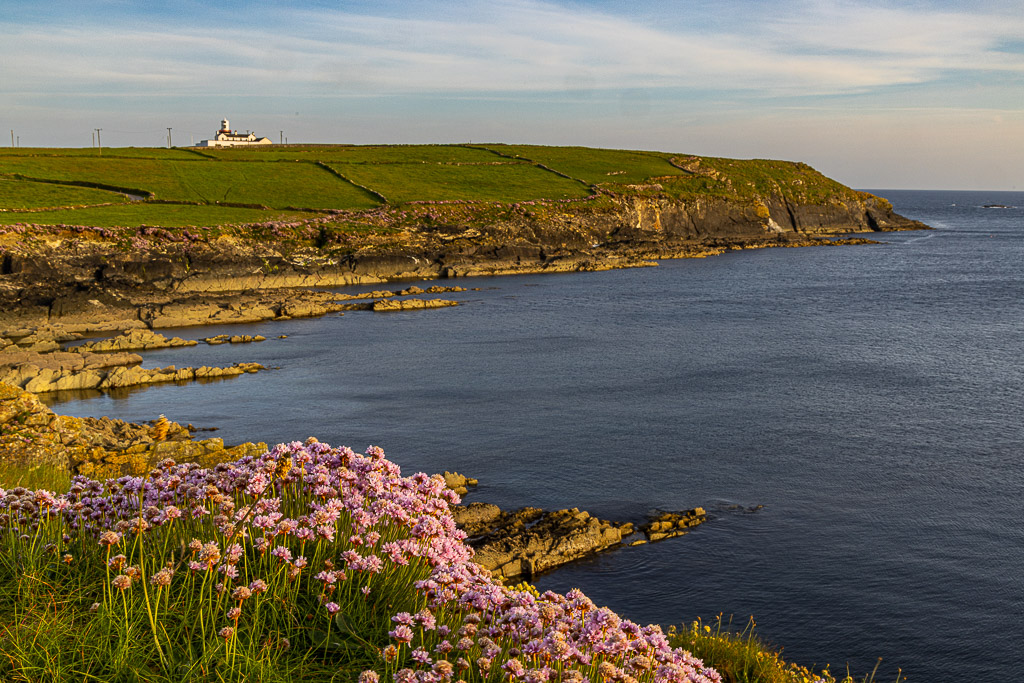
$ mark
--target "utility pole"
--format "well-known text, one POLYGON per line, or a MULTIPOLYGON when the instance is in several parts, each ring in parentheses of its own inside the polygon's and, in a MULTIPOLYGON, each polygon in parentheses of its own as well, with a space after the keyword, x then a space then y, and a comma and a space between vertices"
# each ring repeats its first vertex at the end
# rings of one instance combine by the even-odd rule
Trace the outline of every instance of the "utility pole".
POLYGON ((171 127, 167 127, 168 134, 167 137, 167 143, 169 150, 172 146, 172 142, 171 133, 172 129, 171 127))
POLYGON ((280 142, 282 145, 284 141, 283 134, 283 130, 281 130, 280 133, 280 142))
POLYGON ((96 134, 94 130, 91 134, 92 140, 92 147, 95 148, 96 144, 96 134))
POLYGON ((14 138, 14 132, 12 128, 11 133, 12 147, 16 146, 15 145, 14 138))
POLYGON ((101 128, 97 128, 95 129, 96 133, 97 146, 102 149, 101 139, 100 134, 101 128))

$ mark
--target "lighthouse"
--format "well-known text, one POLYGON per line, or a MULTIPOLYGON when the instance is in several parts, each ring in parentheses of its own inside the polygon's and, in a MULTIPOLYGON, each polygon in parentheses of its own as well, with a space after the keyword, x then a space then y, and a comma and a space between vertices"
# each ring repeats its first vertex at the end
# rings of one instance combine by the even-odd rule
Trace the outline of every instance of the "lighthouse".
POLYGON ((223 118, 220 123, 220 128, 216 133, 213 139, 200 142, 197 146, 202 147, 226 147, 268 145, 272 144, 271 139, 264 137, 257 137, 254 132, 238 133, 231 130, 228 118, 223 118))

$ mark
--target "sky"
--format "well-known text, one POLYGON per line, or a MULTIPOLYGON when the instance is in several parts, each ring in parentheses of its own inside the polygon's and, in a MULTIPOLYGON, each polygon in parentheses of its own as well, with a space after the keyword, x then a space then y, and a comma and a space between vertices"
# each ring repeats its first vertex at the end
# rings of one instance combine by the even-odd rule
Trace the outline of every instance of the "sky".
POLYGON ((2 0, 0 15, 0 145, 43 146, 89 147, 99 127, 102 146, 166 146, 168 126, 175 146, 211 138, 225 116, 233 128, 293 143, 434 143, 501 142, 652 150, 742 158, 775 158, 807 162, 830 177, 857 188, 1024 190, 1024 11, 1019 0, 952 1, 752 0, 427 0, 222 2, 97 0, 2 0))

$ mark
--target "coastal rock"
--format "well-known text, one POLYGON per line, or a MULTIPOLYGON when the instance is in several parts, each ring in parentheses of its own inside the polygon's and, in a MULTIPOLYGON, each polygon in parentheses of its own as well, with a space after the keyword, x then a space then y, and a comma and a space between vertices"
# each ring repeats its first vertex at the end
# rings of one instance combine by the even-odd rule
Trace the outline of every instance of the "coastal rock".
POLYGON ((149 324, 153 327, 178 327, 210 324, 233 323, 249 323, 272 319, 278 316, 278 311, 264 303, 256 302, 246 305, 237 301, 217 302, 199 302, 189 302, 171 303, 160 307, 158 311, 153 312, 149 324))
POLYGON ((639 529, 645 534, 648 541, 657 541, 686 534, 690 529, 703 523, 707 520, 706 511, 701 506, 680 512, 663 512, 639 529))
POLYGON ((385 300, 375 301, 372 306, 372 311, 402 311, 457 306, 459 302, 445 299, 406 299, 404 300, 385 300))
MULTIPOLYGON (((474 561, 498 576, 509 578, 524 576, 529 578, 538 573, 620 544, 624 538, 634 532, 632 523, 616 523, 598 519, 576 508, 547 512, 533 507, 509 513, 501 513, 488 532, 469 542, 476 552, 474 561)), ((490 514, 489 510, 480 514, 490 514)))
POLYGON ((461 496, 468 493, 468 487, 478 485, 477 479, 467 477, 456 472, 451 472, 445 471, 442 475, 448 488, 461 496))
POLYGON ((102 390, 170 381, 185 381, 200 378, 230 377, 266 369, 258 363, 236 363, 228 367, 177 368, 173 366, 151 369, 141 368, 142 357, 136 354, 124 352, 93 353, 89 351, 76 352, 57 352, 43 354, 25 351, 0 354, 0 382, 36 393, 42 393, 66 390, 95 389, 102 390))
POLYGON ((217 345, 227 343, 235 344, 242 343, 262 342, 266 338, 260 335, 234 335, 222 334, 204 338, 201 340, 210 345, 217 345))
POLYGON ((69 348, 68 350, 80 353, 87 352, 104 352, 138 350, 149 350, 165 348, 195 346, 198 342, 177 337, 169 338, 145 328, 135 328, 124 332, 113 338, 90 342, 69 348))
POLYGON ((473 502, 466 505, 452 506, 451 511, 456 524, 471 537, 481 535, 496 528, 503 514, 499 507, 492 504, 480 502, 473 502))
POLYGON ((0 468, 24 474, 46 469, 101 478, 143 474, 164 458, 170 457, 179 462, 196 462, 206 467, 247 455, 256 455, 266 450, 265 443, 247 443, 229 447, 220 439, 193 441, 187 427, 168 421, 162 440, 153 440, 158 435, 153 425, 139 425, 109 418, 77 418, 55 414, 30 392, 0 382, 0 468))

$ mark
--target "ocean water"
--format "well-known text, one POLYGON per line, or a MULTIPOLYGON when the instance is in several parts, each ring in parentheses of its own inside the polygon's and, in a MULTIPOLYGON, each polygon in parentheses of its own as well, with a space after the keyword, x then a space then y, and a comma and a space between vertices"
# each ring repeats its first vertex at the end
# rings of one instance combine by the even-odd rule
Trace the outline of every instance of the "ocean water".
POLYGON ((228 442, 298 440, 309 435, 357 449, 379 444, 407 472, 457 470, 482 480, 468 498, 506 506, 579 507, 606 518, 640 521, 651 511, 706 507, 712 519, 685 537, 602 554, 541 576, 536 585, 562 591, 578 585, 592 598, 637 621, 678 624, 722 614, 742 624, 752 615, 762 636, 785 648, 785 657, 864 675, 882 657, 878 681, 893 681, 900 667, 910 681, 1004 681, 1024 679, 1024 522, 1024 360, 1024 193, 879 191, 903 214, 930 223, 936 230, 877 235, 879 246, 742 251, 706 259, 667 261, 655 268, 577 274, 469 279, 454 283, 480 290, 450 295, 463 305, 448 309, 387 314, 357 312, 314 319, 173 331, 193 339, 221 332, 263 333, 264 343, 148 352, 147 367, 260 361, 273 371, 205 384, 161 385, 113 396, 63 396, 53 407, 67 414, 146 420, 163 413, 173 420, 211 427, 228 442))

